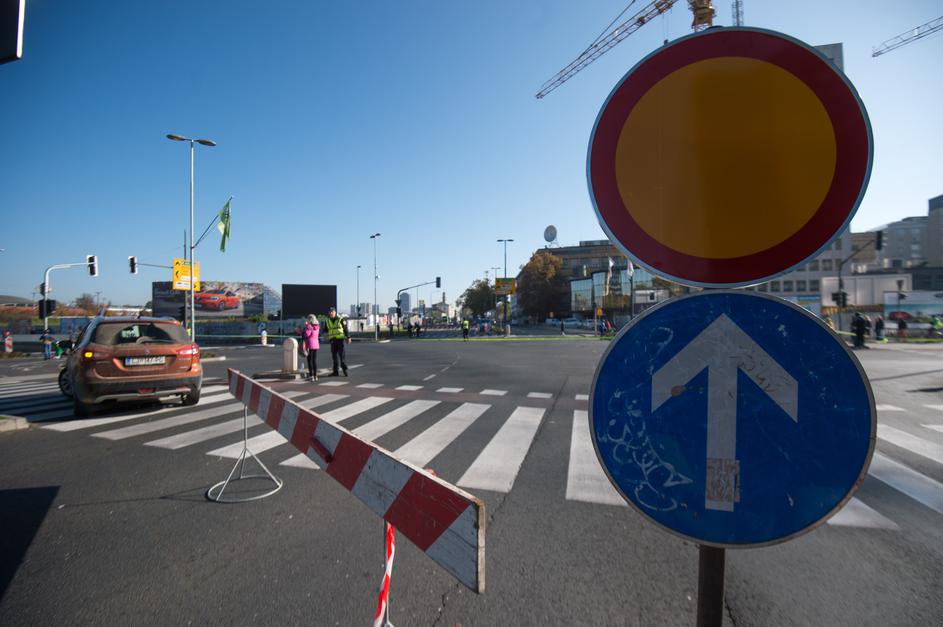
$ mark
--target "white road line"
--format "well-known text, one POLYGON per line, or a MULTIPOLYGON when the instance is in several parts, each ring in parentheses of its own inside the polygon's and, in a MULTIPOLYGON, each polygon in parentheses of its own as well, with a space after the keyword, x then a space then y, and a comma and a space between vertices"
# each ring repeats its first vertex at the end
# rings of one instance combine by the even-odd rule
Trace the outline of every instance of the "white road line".
POLYGON ((627 506, 626 502, 610 482, 599 462, 592 444, 588 422, 588 410, 574 410, 566 493, 566 500, 618 506, 627 506))
POLYGON ((323 419, 333 422, 338 423, 388 402, 394 400, 389 397, 368 397, 328 412, 322 415, 323 419))
POLYGON ((205 453, 208 455, 236 459, 242 452, 244 444, 248 445, 249 450, 256 454, 264 452, 287 442, 286 438, 277 431, 273 430, 251 438, 246 441, 240 440, 232 444, 205 453))
POLYGON ((877 434, 880 439, 910 451, 937 463, 943 464, 943 446, 934 443, 923 439, 901 430, 885 425, 879 424, 877 428, 877 434))
POLYGON ((429 462, 459 436, 478 418, 491 406, 487 404, 464 403, 393 453, 395 455, 421 467, 429 462))
MULTIPOLYGON (((58 377, 58 373, 54 374, 47 374, 25 375, 16 375, 12 377, 0 377, 0 383, 8 381, 13 383, 38 380, 43 379, 54 380, 58 377)), ((25 371, 29 371, 33 368, 25 368, 25 371)))
POLYGON ((428 381, 435 377, 437 375, 435 374, 431 374, 422 379, 424 381, 428 381))
POLYGON ((119 440, 146 434, 166 429, 184 425, 240 411, 244 405, 240 402, 236 402, 192 413, 185 413, 160 420, 133 425, 92 434, 91 436, 111 440, 119 440))
POLYGON ((67 418, 73 416, 74 412, 74 408, 67 408, 54 411, 48 411, 36 414, 31 414, 26 416, 29 422, 45 422, 67 418))
POLYGON ((588 401, 589 399, 589 395, 587 394, 576 394, 575 396, 575 400, 578 401, 588 401))
POLYGON ((325 387, 338 387, 346 385, 350 382, 347 381, 329 381, 325 382, 319 383, 320 386, 325 387))
POLYGON ((881 404, 877 404, 875 407, 877 411, 896 412, 902 412, 907 410, 893 405, 881 404))
POLYGON ((939 513, 943 514, 943 485, 875 451, 868 474, 894 488, 939 513))
POLYGON ((899 530, 899 526, 894 522, 868 506, 855 497, 850 500, 840 511, 827 521, 828 525, 893 530, 899 530))
POLYGON ((73 402, 61 396, 58 400, 47 399, 4 407, 0 407, 0 413, 22 415, 16 412, 34 412, 62 408, 71 406, 73 402))
POLYGON ((457 393, 461 392, 464 388, 449 387, 444 387, 436 390, 436 392, 441 393, 457 393))
MULTIPOLYGON (((144 443, 144 445, 172 450, 176 450, 218 437, 242 430, 244 418, 240 417, 235 419, 187 432, 144 443)), ((263 423, 256 416, 250 415, 247 421, 248 427, 253 427, 263 423)))
POLYGON ((943 425, 931 424, 923 424, 922 426, 929 429, 937 431, 943 433, 943 425))
POLYGON ((544 408, 518 406, 509 418, 456 484, 463 487, 490 490, 503 493, 509 492, 535 436, 545 412, 544 408))
POLYGON ((503 396, 507 394, 507 390, 485 389, 480 392, 480 395, 493 396, 503 396))
MULTIPOLYGON (((181 409, 181 405, 175 404, 157 410, 132 414, 95 418, 79 419, 45 426, 42 428, 63 432, 68 432, 132 420, 143 417, 150 417, 181 409)), ((232 399, 231 395, 227 392, 202 398, 198 407, 221 402, 232 399)), ((216 387, 226 389, 224 385, 216 387)))
POLYGON ((363 364, 352 364, 354 365, 349 365, 349 369, 354 369, 359 368, 363 366, 363 364))
POLYGON ((21 390, 2 395, 2 401, 11 401, 15 399, 19 399, 32 396, 40 396, 53 393, 58 391, 58 385, 52 385, 26 390, 21 390))
POLYGON ((316 463, 311 460, 304 454, 297 454, 280 463, 281 466, 287 466, 313 470, 320 470, 320 467, 316 463))
POLYGON ((318 396, 310 400, 303 403, 303 406, 307 408, 312 409, 334 402, 347 398, 348 398, 348 395, 340 394, 323 394, 325 395, 318 396))
POLYGON ((553 397, 552 393, 536 392, 531 392, 527 394, 527 398, 542 399, 549 399, 553 397))
POLYGON ((415 391, 419 390, 423 388, 423 386, 415 385, 402 385, 395 388, 396 390, 409 391, 415 391))
POLYGON ((38 390, 45 390, 58 389, 58 383, 25 383, 23 384, 4 386, 0 386, 0 395, 5 397, 20 392, 38 390))
POLYGON ((404 424, 408 421, 440 403, 440 401, 430 400, 414 400, 353 430, 353 433, 368 441, 372 441, 404 424))
POLYGON ((383 384, 375 383, 364 383, 356 386, 356 387, 361 388, 370 389, 374 389, 378 388, 383 387, 383 384))
POLYGON ((932 409, 939 411, 943 411, 943 405, 923 405, 927 408, 932 409))

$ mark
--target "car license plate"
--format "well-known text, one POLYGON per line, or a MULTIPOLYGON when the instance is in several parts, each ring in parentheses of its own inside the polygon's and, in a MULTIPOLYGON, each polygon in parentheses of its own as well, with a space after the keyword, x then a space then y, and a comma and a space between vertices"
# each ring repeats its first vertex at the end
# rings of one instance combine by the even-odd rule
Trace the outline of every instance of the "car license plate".
POLYGON ((129 357, 125 359, 125 366, 138 366, 161 365, 165 364, 165 356, 153 356, 151 357, 129 357))

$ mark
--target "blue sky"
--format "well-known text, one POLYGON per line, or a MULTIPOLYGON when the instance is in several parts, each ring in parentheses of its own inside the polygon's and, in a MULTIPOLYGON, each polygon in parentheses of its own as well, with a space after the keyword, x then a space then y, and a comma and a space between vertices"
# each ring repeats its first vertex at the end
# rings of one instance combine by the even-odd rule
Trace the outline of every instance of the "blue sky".
MULTIPOLYGON (((188 157, 186 145, 165 140, 166 132, 213 139, 220 145, 196 150, 198 234, 230 195, 234 196, 232 238, 226 254, 218 252, 218 234, 212 233, 196 252, 205 279, 259 281, 279 289, 281 283, 336 283, 342 308, 355 301, 356 265, 362 265, 360 300, 372 300, 373 247, 368 235, 378 231, 379 301, 389 307, 397 289, 441 276, 449 302, 493 266, 503 266, 503 249, 496 239, 508 237, 509 275, 541 245, 544 226, 555 224, 562 244, 603 237, 585 187, 585 150, 598 109, 619 77, 663 40, 689 34, 690 15, 681 1, 666 17, 653 21, 542 101, 533 96, 542 83, 576 56, 625 6, 624 2, 513 1, 447 2, 427 0, 380 2, 164 0, 160 2, 28 0, 23 60, 0 66, 0 116, 5 149, 0 151, 1 293, 30 297, 47 266, 99 255, 102 276, 93 279, 79 269, 53 272, 53 297, 63 301, 96 290, 116 304, 149 301, 151 280, 167 280, 169 271, 143 268, 137 277, 127 273, 127 255, 161 265, 180 253, 188 216, 188 157)), ((943 166, 940 161, 943 39, 939 34, 873 59, 872 46, 943 13, 939 0, 887 2, 745 0, 745 24, 782 31, 811 44, 844 42, 845 68, 868 109, 875 135, 875 161, 869 190, 852 226, 859 231, 911 215, 926 215, 927 199, 943 193, 943 166)), ((729 1, 720 0, 716 24, 731 24, 729 1)), ((438 301, 438 291, 424 288, 421 298, 438 301)))

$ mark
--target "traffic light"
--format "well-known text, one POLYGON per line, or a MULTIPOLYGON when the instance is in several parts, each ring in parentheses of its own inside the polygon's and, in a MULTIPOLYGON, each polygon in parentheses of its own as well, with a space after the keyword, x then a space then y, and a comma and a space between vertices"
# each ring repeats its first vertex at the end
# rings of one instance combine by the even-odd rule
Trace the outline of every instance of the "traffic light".
POLYGON ((135 256, 128 256, 130 272, 132 274, 138 274, 137 260, 135 256))
POLYGON ((94 277, 98 276, 98 263, 96 255, 88 255, 87 258, 88 271, 90 276, 94 277))
POLYGON ((441 277, 436 277, 435 286, 437 288, 441 288, 441 277))
POLYGON ((840 303, 839 303, 841 307, 847 307, 848 303, 848 293, 845 291, 841 291, 840 294, 840 303))
POLYGON ((180 320, 181 322, 184 321, 185 317, 185 311, 186 305, 182 305, 178 307, 178 312, 176 318, 180 320))
POLYGON ((45 281, 39 285, 39 291, 42 296, 46 296, 47 292, 47 285, 45 281))
POLYGON ((875 250, 882 250, 883 246, 883 232, 884 231, 880 230, 876 232, 876 237, 875 250))
POLYGON ((47 317, 53 314, 57 307, 57 301, 49 299, 43 299, 38 302, 38 310, 39 317, 47 317))

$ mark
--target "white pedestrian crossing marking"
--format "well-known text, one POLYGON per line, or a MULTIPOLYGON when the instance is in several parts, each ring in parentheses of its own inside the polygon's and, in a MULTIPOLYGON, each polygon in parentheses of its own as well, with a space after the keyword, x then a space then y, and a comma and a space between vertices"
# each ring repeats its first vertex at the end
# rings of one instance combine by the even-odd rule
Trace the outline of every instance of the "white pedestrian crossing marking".
POLYGON ((30 415, 36 412, 48 411, 62 408, 71 407, 72 402, 63 397, 58 399, 42 399, 27 403, 23 403, 4 407, 0 407, 0 413, 15 415, 25 414, 30 415))
POLYGON ((874 477, 937 512, 943 514, 943 485, 879 453, 875 452, 872 459, 869 474, 874 477))
POLYGON ((898 530, 900 526, 865 504, 857 498, 852 498, 840 511, 827 521, 828 525, 893 530, 898 530))
POLYGON ((926 408, 933 409, 939 411, 943 411, 943 405, 925 405, 926 408))
POLYGON ((409 391, 416 391, 422 389, 423 386, 415 385, 402 385, 395 388, 396 390, 409 391))
POLYGON ((589 399, 589 395, 587 394, 576 394, 575 396, 575 400, 580 401, 588 401, 589 399))
POLYGON ((311 460, 304 454, 297 454, 280 463, 281 466, 287 466, 313 470, 320 470, 320 467, 316 463, 311 460))
POLYGON ((534 438, 546 409, 520 406, 516 408, 505 423, 459 480, 457 484, 461 487, 482 489, 505 493, 509 492, 534 438))
MULTIPOLYGON (((180 404, 174 404, 157 410, 131 414, 74 420, 45 426, 42 428, 63 432, 68 432, 132 420, 143 417, 150 417, 163 414, 180 409, 180 404)), ((233 398, 227 393, 212 395, 201 399, 199 406, 203 406, 229 400, 233 398)), ((204 392, 209 391, 218 391, 222 389, 227 389, 226 386, 214 386, 210 388, 204 388, 204 392)))
POLYGON ((481 395, 490 396, 503 396, 507 394, 507 390, 485 389, 480 392, 481 395))
POLYGON ((408 421, 440 403, 439 401, 429 400, 414 400, 353 430, 353 433, 368 441, 372 441, 404 424, 408 421))
POLYGON ((6 397, 19 392, 39 390, 53 390, 58 389, 58 384, 49 382, 51 383, 28 383, 13 385, 9 385, 0 387, 0 395, 6 397))
POLYGON ((457 393, 461 392, 464 388, 452 387, 443 387, 436 390, 436 392, 441 393, 457 393))
POLYGON ((337 387, 346 385, 349 383, 346 381, 328 381, 319 384, 323 387, 337 387))
POLYGON ((527 394, 527 398, 540 399, 549 399, 553 397, 552 393, 536 392, 531 392, 527 394))
POLYGON ((378 388, 383 387, 383 384, 375 383, 364 383, 356 386, 356 387, 361 388, 370 389, 374 389, 378 388))
MULTIPOLYGON (((176 450, 225 435, 239 431, 243 429, 244 418, 240 417, 235 419, 179 434, 144 443, 148 446, 176 450)), ((256 416, 250 415, 246 421, 249 428, 262 424, 256 416)))
POLYGON ((877 434, 880 439, 910 451, 937 463, 943 464, 943 446, 934 443, 923 439, 901 430, 885 425, 879 424, 877 428, 877 434))
POLYGON ((419 466, 423 466, 429 462, 459 436, 478 418, 491 406, 486 404, 464 403, 394 452, 394 455, 419 466))
POLYGON ((242 452, 244 446, 248 446, 249 450, 257 454, 261 453, 287 442, 287 439, 277 431, 272 430, 246 440, 242 440, 220 448, 207 452, 207 455, 225 458, 237 458, 242 452))
POLYGON ((148 422, 91 434, 95 437, 111 440, 119 440, 155 432, 166 429, 184 425, 240 411, 243 406, 241 402, 236 402, 191 413, 185 413, 160 420, 148 422))
POLYGON ((303 405, 307 408, 312 409, 344 399, 349 397, 348 395, 340 394, 324 394, 304 402, 303 405))
POLYGON ((19 390, 8 393, 4 393, 2 397, 4 401, 11 401, 19 399, 23 399, 33 397, 40 397, 46 395, 52 394, 58 391, 58 385, 51 385, 38 388, 19 390))
POLYGON ((393 400, 391 397, 368 397, 328 412, 322 415, 323 418, 332 422, 339 423, 354 416, 379 406, 393 400))
POLYGON ((901 412, 905 411, 904 409, 893 405, 883 404, 877 404, 875 407, 877 411, 896 412, 901 412))
POLYGON ((937 431, 943 433, 943 425, 933 424, 923 424, 922 426, 929 429, 937 431))
POLYGON ((610 482, 599 462, 592 444, 588 422, 588 410, 574 410, 570 447, 570 454, 567 479, 566 500, 618 506, 627 506, 626 502, 610 482))

